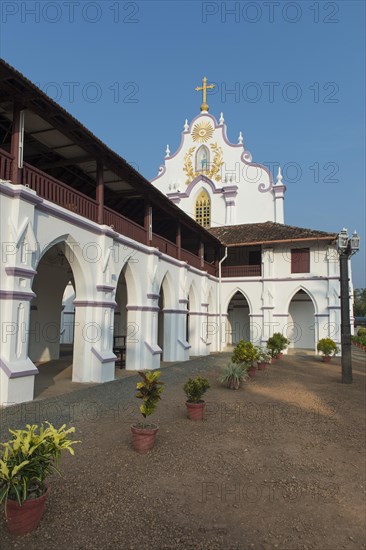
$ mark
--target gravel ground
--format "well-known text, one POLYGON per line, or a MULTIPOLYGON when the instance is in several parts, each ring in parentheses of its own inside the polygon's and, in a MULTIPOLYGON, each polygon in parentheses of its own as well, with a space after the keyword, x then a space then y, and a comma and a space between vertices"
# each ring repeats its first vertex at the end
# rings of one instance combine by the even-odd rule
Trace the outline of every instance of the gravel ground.
POLYGON ((7 439, 7 428, 44 420, 75 425, 77 438, 82 440, 74 457, 64 455, 61 466, 63 477, 51 479, 51 491, 45 515, 37 531, 24 537, 13 537, 7 532, 3 514, 0 521, 1 549, 58 549, 184 550, 309 549, 329 550, 365 548, 365 463, 363 451, 365 436, 365 353, 354 350, 354 384, 345 386, 340 383, 340 361, 336 358, 329 366, 310 356, 287 356, 256 376, 236 392, 220 387, 217 381, 220 368, 228 359, 228 354, 216 354, 163 368, 162 379, 166 384, 162 401, 152 419, 161 426, 155 447, 148 455, 138 455, 131 448, 130 426, 138 417, 138 400, 133 398, 136 376, 78 391, 67 395, 1 410, 1 440, 7 439), (191 422, 186 418, 182 385, 188 376, 197 373, 207 375, 212 386, 206 395, 207 410, 205 422, 191 422))

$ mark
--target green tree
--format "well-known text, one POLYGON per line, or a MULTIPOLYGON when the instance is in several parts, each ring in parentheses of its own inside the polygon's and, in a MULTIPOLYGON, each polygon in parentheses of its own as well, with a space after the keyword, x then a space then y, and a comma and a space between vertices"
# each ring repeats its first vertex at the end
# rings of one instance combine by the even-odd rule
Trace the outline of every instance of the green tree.
POLYGON ((359 289, 355 289, 354 292, 354 316, 359 317, 365 317, 366 315, 366 288, 363 288, 359 289))

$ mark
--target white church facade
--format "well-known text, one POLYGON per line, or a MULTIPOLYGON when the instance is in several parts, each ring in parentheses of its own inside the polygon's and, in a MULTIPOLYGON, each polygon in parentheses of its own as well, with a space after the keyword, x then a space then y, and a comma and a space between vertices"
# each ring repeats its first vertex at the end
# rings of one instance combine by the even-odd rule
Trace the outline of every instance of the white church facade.
POLYGON ((165 164, 152 184, 16 70, 0 61, 0 119, 1 275, 0 298, 2 326, 0 368, 0 402, 3 406, 32 400, 39 365, 58 360, 64 344, 72 347, 72 380, 76 382, 105 382, 115 379, 116 340, 123 338, 126 348, 125 368, 130 370, 157 369, 162 361, 186 361, 190 357, 223 350, 243 338, 264 346, 271 333, 281 331, 291 340, 290 348, 315 350, 318 338, 329 336, 340 342, 339 267, 334 234, 284 225, 284 186, 279 175, 276 185, 267 169, 253 163, 241 140, 235 145, 228 143, 223 116, 218 122, 206 110, 184 127, 181 148, 171 156, 168 147, 165 164))
POLYGON ((284 224, 284 193, 286 189, 281 182, 281 173, 275 186, 271 174, 266 167, 252 162, 252 155, 244 148, 242 132, 236 145, 228 142, 226 126, 222 112, 219 121, 206 111, 194 118, 189 125, 186 119, 179 149, 172 155, 167 145, 165 164, 160 167, 158 176, 152 180, 153 184, 176 204, 205 227, 211 227, 273 221, 284 224))

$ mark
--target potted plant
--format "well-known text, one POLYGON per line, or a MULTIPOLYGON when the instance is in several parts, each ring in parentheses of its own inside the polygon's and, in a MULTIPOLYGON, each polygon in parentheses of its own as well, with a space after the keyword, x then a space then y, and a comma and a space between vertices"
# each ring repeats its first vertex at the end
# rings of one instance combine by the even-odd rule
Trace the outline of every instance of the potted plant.
POLYGON ((267 348, 272 358, 282 359, 283 355, 282 351, 288 346, 289 340, 282 334, 278 332, 273 334, 273 336, 268 339, 267 344, 267 348))
POLYGON ((45 480, 51 473, 60 473, 57 467, 62 453, 65 449, 74 455, 73 445, 80 442, 69 439, 69 434, 76 430, 72 427, 66 430, 66 424, 57 429, 47 421, 48 427, 35 425, 26 425, 26 429, 9 430, 13 437, 7 442, 2 444, 4 451, 0 459, 0 503, 5 502, 5 511, 8 528, 13 535, 22 535, 32 532, 40 524, 49 490, 45 480))
POLYGON ((249 377, 254 377, 256 373, 256 366, 258 358, 258 350, 251 342, 247 341, 241 340, 234 349, 232 356, 232 362, 241 364, 245 366, 247 370, 249 377))
POLYGON ((271 358, 270 354, 266 351, 259 347, 257 347, 258 355, 257 363, 258 367, 258 370, 265 370, 267 365, 271 363, 271 358))
MULTIPOLYGON (((137 383, 136 388, 137 392, 135 397, 144 400, 140 407, 140 411, 144 419, 151 415, 156 409, 158 403, 161 398, 160 395, 162 392, 164 383, 158 380, 162 372, 156 370, 144 372, 140 371, 138 373, 143 380, 137 383)), ((131 426, 133 448, 140 454, 146 453, 154 446, 156 435, 159 429, 157 425, 152 423, 140 422, 131 426)))
POLYGON ((210 386, 208 380, 197 375, 195 379, 189 378, 188 381, 184 384, 183 388, 187 398, 186 405, 188 417, 191 420, 203 420, 205 407, 205 403, 202 399, 202 397, 207 390, 208 390, 210 386))
POLYGON ((335 341, 329 338, 322 338, 324 339, 320 339, 317 345, 317 350, 323 353, 323 354, 322 358, 323 362, 330 362, 332 356, 334 356, 339 350, 337 346, 335 341))
POLYGON ((221 383, 226 385, 227 388, 236 390, 239 389, 242 383, 246 376, 247 372, 247 368, 243 364, 230 362, 224 367, 223 372, 219 379, 221 383))

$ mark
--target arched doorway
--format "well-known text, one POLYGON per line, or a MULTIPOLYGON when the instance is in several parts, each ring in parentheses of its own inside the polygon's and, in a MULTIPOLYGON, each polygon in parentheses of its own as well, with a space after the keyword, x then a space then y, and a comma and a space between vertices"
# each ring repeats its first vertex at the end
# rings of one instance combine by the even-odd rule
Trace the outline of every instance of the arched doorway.
POLYGON ((128 314, 127 309, 128 295, 126 277, 125 278, 126 266, 121 272, 116 287, 115 300, 117 304, 114 313, 113 340, 113 348, 117 357, 116 365, 122 368, 127 366, 127 355, 128 331, 128 314))
POLYGON ((301 289, 293 296, 289 305, 289 312, 287 338, 290 340, 289 348, 302 349, 315 349, 315 337, 314 316, 315 312, 313 303, 309 295, 305 291, 301 289))
POLYGON ((187 298, 188 299, 187 308, 187 342, 192 345, 197 337, 196 331, 197 329, 195 321, 195 316, 190 314, 190 312, 196 313, 198 310, 197 302, 193 286, 191 284, 187 298))
POLYGON ((200 355, 201 332, 202 330, 201 317, 199 313, 199 305, 198 301, 196 287, 192 282, 187 297, 187 327, 186 332, 187 334, 186 339, 190 346, 190 355, 200 355))
POLYGON ((157 342, 162 351, 162 353, 161 357, 163 357, 164 353, 164 313, 165 301, 163 284, 162 283, 160 290, 158 304, 159 309, 158 314, 158 327, 157 342))
POLYGON ((74 338, 75 316, 75 309, 73 303, 75 299, 75 291, 72 280, 70 280, 65 289, 62 300, 61 327, 60 342, 60 346, 72 346, 74 338))
POLYGON ((217 351, 217 343, 218 329, 217 320, 214 316, 215 310, 215 306, 213 294, 212 289, 209 293, 207 303, 207 311, 205 336, 206 340, 210 345, 210 352, 217 351))
POLYGON ((239 291, 237 291, 232 298, 228 306, 227 330, 226 339, 227 344, 236 345, 241 340, 250 341, 250 328, 249 305, 244 295, 239 291))
POLYGON ((72 303, 76 296, 76 288, 73 270, 67 256, 68 249, 64 241, 49 248, 39 262, 32 287, 36 297, 32 300, 29 324, 29 337, 28 352, 29 358, 39 367, 39 374, 35 380, 35 397, 46 391, 48 387, 65 380, 71 380, 73 371, 74 327, 75 327, 74 310, 72 303), (65 306, 71 315, 66 316, 65 306))
POLYGON ((156 343, 162 352, 159 357, 165 361, 171 361, 175 360, 177 352, 177 334, 178 326, 175 311, 175 294, 173 280, 170 272, 166 272, 159 289, 158 307, 157 318, 157 328, 154 324, 155 339, 153 336, 153 343, 156 343))

